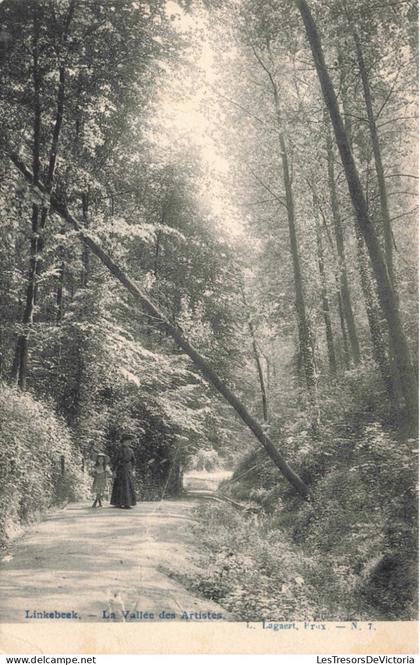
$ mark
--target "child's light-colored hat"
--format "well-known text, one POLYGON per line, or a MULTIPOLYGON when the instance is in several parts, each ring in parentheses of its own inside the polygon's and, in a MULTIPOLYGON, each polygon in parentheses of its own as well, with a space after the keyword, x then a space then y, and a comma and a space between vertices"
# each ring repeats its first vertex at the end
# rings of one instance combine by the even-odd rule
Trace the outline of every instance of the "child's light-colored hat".
POLYGON ((104 460, 105 465, 109 464, 110 458, 109 456, 104 453, 98 453, 95 461, 97 463, 101 457, 105 459, 104 460))

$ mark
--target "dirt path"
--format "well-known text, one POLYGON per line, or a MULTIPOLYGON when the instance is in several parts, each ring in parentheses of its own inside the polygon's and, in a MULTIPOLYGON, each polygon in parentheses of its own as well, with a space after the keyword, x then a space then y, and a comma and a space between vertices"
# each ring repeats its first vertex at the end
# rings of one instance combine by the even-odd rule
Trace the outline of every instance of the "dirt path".
MULTIPOLYGON (((73 613, 72 618, 56 619, 67 622, 77 620, 93 622, 135 620, 146 621, 157 620, 162 611, 174 614, 177 621, 183 612, 220 613, 224 620, 231 618, 221 607, 210 601, 196 597, 167 574, 170 570, 190 570, 197 555, 197 545, 191 532, 192 508, 202 500, 187 497, 182 499, 140 503, 131 510, 123 510, 107 506, 102 509, 91 509, 88 503, 70 504, 66 509, 55 511, 11 545, 8 555, 4 556, 0 568, 0 622, 35 622, 56 620, 49 618, 31 618, 34 612, 56 612, 73 613)), ((193 620, 205 620, 205 617, 193 616, 193 620)))

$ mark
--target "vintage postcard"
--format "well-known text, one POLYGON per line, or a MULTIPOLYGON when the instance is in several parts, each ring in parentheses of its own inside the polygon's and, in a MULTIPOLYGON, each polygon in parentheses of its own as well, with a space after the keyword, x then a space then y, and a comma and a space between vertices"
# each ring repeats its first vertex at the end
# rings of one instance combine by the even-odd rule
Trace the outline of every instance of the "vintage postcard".
POLYGON ((107 654, 178 653, 413 654, 417 651, 418 479, 417 286, 417 149, 418 17, 414 0, 0 0, 0 651, 4 654, 74 653, 107 654))

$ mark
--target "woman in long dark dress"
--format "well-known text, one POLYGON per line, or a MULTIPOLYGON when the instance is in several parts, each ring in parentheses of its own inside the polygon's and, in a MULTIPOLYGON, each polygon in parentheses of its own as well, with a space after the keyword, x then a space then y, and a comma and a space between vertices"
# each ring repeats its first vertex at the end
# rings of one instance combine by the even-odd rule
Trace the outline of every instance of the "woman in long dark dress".
POLYGON ((136 504, 136 498, 134 486, 134 480, 135 458, 133 450, 129 445, 129 438, 123 438, 115 460, 114 471, 115 475, 113 485, 110 504, 122 508, 130 508, 136 504))

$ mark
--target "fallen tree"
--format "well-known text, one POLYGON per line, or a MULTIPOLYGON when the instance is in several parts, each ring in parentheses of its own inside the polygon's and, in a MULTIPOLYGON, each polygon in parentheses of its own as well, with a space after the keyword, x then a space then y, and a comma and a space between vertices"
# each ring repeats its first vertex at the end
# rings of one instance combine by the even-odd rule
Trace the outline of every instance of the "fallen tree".
POLYGON ((80 238, 108 269, 115 278, 134 296, 135 300, 142 310, 152 317, 154 325, 174 339, 180 348, 188 355, 204 377, 223 396, 253 433, 259 442, 264 448, 276 466, 287 480, 305 500, 309 497, 309 488, 288 464, 283 456, 265 433, 262 427, 225 383, 216 373, 205 358, 190 344, 179 327, 171 323, 141 289, 84 230, 82 226, 55 193, 50 193, 38 183, 34 183, 34 177, 17 154, 13 152, 8 155, 13 163, 29 184, 43 196, 47 196, 51 209, 76 230, 80 238))

